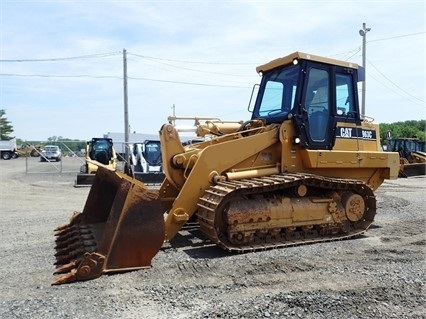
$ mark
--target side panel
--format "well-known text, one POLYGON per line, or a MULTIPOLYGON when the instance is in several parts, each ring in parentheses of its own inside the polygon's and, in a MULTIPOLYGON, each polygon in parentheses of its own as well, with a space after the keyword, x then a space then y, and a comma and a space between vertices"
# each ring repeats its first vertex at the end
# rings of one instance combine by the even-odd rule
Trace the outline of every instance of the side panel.
POLYGON ((344 123, 338 122, 335 137, 335 143, 333 150, 317 149, 310 150, 303 147, 296 143, 297 135, 291 121, 285 121, 281 127, 280 134, 280 139, 282 146, 282 156, 281 171, 286 172, 303 172, 321 175, 330 177, 356 179, 361 180, 367 183, 375 190, 382 182, 386 178, 394 179, 398 177, 399 164, 399 157, 397 153, 386 152, 380 151, 378 138, 378 124, 373 124, 358 126, 354 123, 344 123))
POLYGON ((393 163, 399 163, 399 158, 396 153, 375 152, 361 151, 356 152, 352 151, 338 151, 316 150, 301 150, 300 153, 303 163, 306 168, 393 168, 393 163))
POLYGON ((380 142, 379 129, 379 125, 375 123, 369 123, 363 122, 361 126, 358 126, 354 123, 337 122, 335 132, 335 142, 333 150, 349 150, 372 151, 381 151, 380 142))

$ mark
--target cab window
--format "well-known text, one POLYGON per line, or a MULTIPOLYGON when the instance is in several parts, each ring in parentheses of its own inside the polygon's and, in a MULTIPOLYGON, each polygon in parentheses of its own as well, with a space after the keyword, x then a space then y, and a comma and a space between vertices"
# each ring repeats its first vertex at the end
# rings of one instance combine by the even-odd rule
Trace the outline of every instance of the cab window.
POLYGON ((253 115, 254 118, 261 117, 267 119, 268 122, 281 122, 284 117, 294 108, 296 93, 299 77, 300 66, 291 66, 290 67, 282 69, 273 70, 263 75, 261 90, 259 93, 260 99, 256 101, 256 106, 253 115))
POLYGON ((352 92, 353 92, 352 83, 352 79, 350 74, 336 74, 336 113, 338 116, 351 117, 355 117, 355 105, 354 98, 352 92))

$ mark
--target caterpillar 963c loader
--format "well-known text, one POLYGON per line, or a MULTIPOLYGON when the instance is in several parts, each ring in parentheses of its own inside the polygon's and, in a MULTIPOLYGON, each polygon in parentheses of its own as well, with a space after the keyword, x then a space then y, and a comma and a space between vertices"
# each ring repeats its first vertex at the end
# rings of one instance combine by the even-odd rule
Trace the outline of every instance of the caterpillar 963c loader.
POLYGON ((142 183, 119 172, 100 167, 82 212, 75 213, 68 224, 57 228, 57 274, 61 274, 53 284, 59 284, 92 279, 106 273, 121 272, 150 267, 152 258, 158 253, 164 241, 172 241, 174 237, 190 219, 197 218, 201 230, 208 239, 230 252, 245 252, 276 248, 305 243, 313 243, 354 237, 363 233, 373 222, 376 211, 375 191, 384 180, 397 178, 399 167, 399 153, 381 151, 378 124, 360 115, 357 90, 359 67, 352 63, 297 52, 257 67, 257 71, 262 77, 250 120, 230 122, 213 119, 195 118, 197 136, 213 136, 203 142, 183 146, 176 127, 171 124, 175 117, 161 127, 160 136, 165 178, 159 190, 149 189, 142 183))

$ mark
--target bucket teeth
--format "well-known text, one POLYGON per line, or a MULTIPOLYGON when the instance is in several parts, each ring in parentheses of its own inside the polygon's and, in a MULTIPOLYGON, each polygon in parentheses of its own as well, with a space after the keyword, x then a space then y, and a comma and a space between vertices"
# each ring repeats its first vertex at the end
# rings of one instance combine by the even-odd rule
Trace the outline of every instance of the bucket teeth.
POLYGON ((71 283, 76 281, 76 271, 77 270, 73 269, 68 273, 63 275, 56 279, 51 285, 59 285, 67 283, 71 283))
POLYGON ((69 252, 68 254, 59 256, 57 258, 57 262, 56 260, 55 265, 63 265, 69 263, 74 259, 78 258, 78 257, 83 255, 87 252, 93 252, 96 250, 96 246, 91 246, 89 247, 81 247, 77 249, 75 249, 69 252))
POLYGON ((85 241, 94 239, 93 235, 88 234, 84 234, 80 236, 77 235, 70 238, 66 240, 60 240, 56 242, 55 250, 59 250, 63 248, 67 247, 78 241, 82 241, 81 240, 85 241))
POLYGON ((55 232, 58 232, 69 228, 70 226, 70 224, 63 224, 65 225, 61 225, 54 229, 55 232))
MULTIPOLYGON (((75 226, 75 224, 71 222, 71 223, 66 224, 62 225, 59 226, 54 229, 55 232, 58 232, 66 230, 70 228, 75 227, 74 224, 75 226)), ((89 226, 85 225, 80 225, 79 227, 83 229, 83 228, 87 228, 89 226)))
POLYGON ((78 231, 72 231, 74 232, 63 235, 57 236, 57 238, 55 240, 56 244, 61 243, 69 241, 73 241, 76 237, 77 239, 81 236, 80 235, 78 231))
POLYGON ((85 228, 73 226, 72 227, 65 229, 55 233, 56 238, 57 237, 56 241, 61 241, 66 240, 74 236, 79 235, 83 235, 90 234, 91 232, 91 230, 85 227, 85 228))
POLYGON ((73 260, 67 264, 61 266, 57 268, 56 269, 53 274, 64 274, 71 271, 73 269, 77 268, 78 265, 82 259, 83 258, 81 258, 73 260))
POLYGON ((78 240, 61 249, 57 249, 57 253, 55 255, 56 257, 69 254, 70 253, 76 250, 85 248, 90 247, 96 246, 96 242, 92 240, 78 240))
POLYGON ((55 236, 60 237, 65 237, 70 236, 75 233, 78 232, 78 227, 74 226, 66 228, 65 228, 61 230, 57 231, 55 231, 55 236))

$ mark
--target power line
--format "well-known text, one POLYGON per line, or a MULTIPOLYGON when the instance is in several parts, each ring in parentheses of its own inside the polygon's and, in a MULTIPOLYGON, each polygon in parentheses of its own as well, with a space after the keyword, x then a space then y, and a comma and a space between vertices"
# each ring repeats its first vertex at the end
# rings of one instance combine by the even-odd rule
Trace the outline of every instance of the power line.
POLYGON ((353 57, 354 56, 361 51, 361 47, 359 46, 355 48, 345 52, 338 53, 334 54, 328 56, 333 57, 344 56, 340 59, 347 61, 353 57), (344 57, 348 55, 350 55, 346 58, 344 57))
POLYGON ((88 59, 99 58, 103 58, 112 56, 121 55, 121 52, 112 52, 110 53, 103 53, 88 55, 77 56, 67 57, 49 58, 41 59, 4 59, 0 60, 0 62, 14 62, 12 63, 21 62, 54 62, 71 60, 88 59))
MULTIPOLYGON (((248 77, 250 76, 236 75, 195 69, 174 65, 166 62, 194 64, 213 65, 252 65, 256 63, 241 62, 237 63, 229 62, 219 62, 197 61, 182 60, 156 57, 127 52, 128 55, 153 61, 154 62, 172 68, 190 71, 210 74, 223 75, 242 77, 248 77)), ((90 59, 102 58, 122 55, 121 51, 115 52, 101 53, 86 55, 53 58, 37 59, 10 59, 0 60, 0 62, 8 63, 33 62, 53 62, 73 60, 90 59)), ((32 77, 55 78, 75 78, 122 79, 122 76, 98 76, 85 74, 75 75, 56 75, 34 74, 21 74, 5 73, 0 76, 17 77, 32 77)), ((129 77, 132 79, 139 80, 191 85, 237 88, 246 88, 245 86, 229 85, 221 85, 201 83, 180 81, 176 81, 156 79, 135 77, 129 77)), ((367 41, 370 42, 374 42, 388 40, 398 38, 414 36, 426 33, 426 32, 419 32, 414 33, 367 41)), ((372 65, 381 75, 401 91, 410 96, 423 103, 425 102, 412 95, 390 80, 373 65, 372 65)), ((360 52, 361 48, 359 47, 346 52, 337 54, 334 55, 349 55, 345 60, 349 60, 360 52)))
POLYGON ((134 53, 129 53, 129 55, 132 55, 138 57, 147 59, 163 61, 170 62, 184 63, 193 64, 200 64, 221 65, 253 65, 253 64, 257 65, 257 63, 249 62, 238 62, 240 63, 232 62, 218 62, 198 61, 180 60, 174 59, 164 58, 148 56, 134 53))
POLYGON ((353 51, 353 54, 352 54, 344 60, 348 61, 358 54, 361 50, 361 49, 360 45, 358 48, 357 46, 357 49, 353 51))
MULTIPOLYGON (((103 58, 113 56, 122 55, 122 51, 115 51, 117 52, 100 53, 85 55, 65 57, 58 57, 38 59, 0 59, 0 62, 7 63, 36 62, 52 62, 83 59, 103 58)), ((222 62, 200 61, 195 61, 174 59, 157 57, 128 52, 128 55, 132 55, 138 57, 147 59, 160 61, 181 63, 196 64, 219 65, 256 65, 260 63, 256 62, 222 62)), ((368 43, 390 40, 394 39, 415 36, 420 35, 426 33, 425 31, 394 36, 385 38, 369 40, 368 43)), ((345 53, 334 54, 337 55, 341 55, 345 53)), ((348 53, 352 51, 346 52, 348 53)))
POLYGON ((221 72, 217 72, 202 70, 189 68, 175 65, 169 63, 161 62, 161 60, 159 61, 153 61, 156 63, 170 67, 183 70, 201 73, 211 74, 228 76, 237 77, 252 77, 248 75, 240 75, 225 73, 221 72))
POLYGON ((169 83, 178 84, 191 85, 200 86, 213 87, 232 88, 236 88, 247 89, 250 87, 243 86, 223 85, 214 84, 200 83, 191 82, 177 81, 165 80, 148 78, 134 77, 128 77, 129 79, 138 80, 150 81, 157 82, 169 83))
POLYGON ((410 33, 412 34, 399 35, 386 38, 377 39, 373 40, 369 40, 368 43, 382 41, 390 40, 398 38, 402 38, 407 37, 414 36, 422 34, 425 34, 426 32, 422 31, 424 32, 410 33))
POLYGON ((101 78, 99 79, 107 78, 122 79, 122 77, 118 76, 105 76, 85 75, 84 74, 78 75, 54 75, 34 74, 14 74, 2 73, 0 76, 19 77, 32 77, 51 78, 101 78))
POLYGON ((398 89, 400 90, 409 96, 423 103, 425 103, 426 102, 422 100, 413 95, 402 88, 394 82, 391 80, 376 67, 371 61, 367 60, 370 65, 383 77, 398 89))
MULTIPOLYGON (((369 74, 369 78, 370 77, 376 81, 384 87, 394 93, 404 98, 407 98, 407 97, 400 94, 401 93, 395 90, 391 87, 385 83, 384 83, 371 74, 369 74)), ((413 103, 417 105, 421 105, 419 102, 414 100, 409 97, 408 96, 408 101, 409 100, 413 103)))
MULTIPOLYGON (((0 74, 0 76, 19 77, 30 77, 53 78, 85 78, 108 79, 117 79, 121 80, 124 78, 120 76, 103 76, 81 75, 54 75, 32 74, 0 74)), ((181 81, 177 81, 157 79, 150 78, 136 77, 128 77, 128 79, 137 80, 168 83, 190 85, 211 87, 234 88, 238 88, 245 89, 250 88, 247 86, 226 85, 203 83, 189 82, 181 81)))

